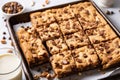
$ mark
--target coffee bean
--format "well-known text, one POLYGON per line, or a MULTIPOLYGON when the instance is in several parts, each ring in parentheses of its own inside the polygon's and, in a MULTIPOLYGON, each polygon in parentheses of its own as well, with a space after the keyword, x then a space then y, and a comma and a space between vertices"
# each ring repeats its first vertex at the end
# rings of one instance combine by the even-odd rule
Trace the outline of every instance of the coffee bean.
POLYGON ((3 32, 4 35, 6 35, 6 32, 3 32))
POLYGON ((3 37, 4 41, 6 38, 4 35, 3 37))
POLYGON ((9 37, 9 40, 11 40, 11 37, 9 37))
POLYGON ((113 10, 112 12, 111 10, 111 14, 114 14, 113 10))

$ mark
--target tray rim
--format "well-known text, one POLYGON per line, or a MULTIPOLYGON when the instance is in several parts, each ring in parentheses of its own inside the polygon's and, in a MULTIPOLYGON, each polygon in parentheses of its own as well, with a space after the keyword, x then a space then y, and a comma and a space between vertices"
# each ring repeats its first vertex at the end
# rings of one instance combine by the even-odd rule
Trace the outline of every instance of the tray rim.
POLYGON ((95 8, 100 14, 107 22, 118 36, 119 38, 120 36, 120 31, 116 28, 114 24, 112 24, 112 22, 104 13, 96 4, 93 0, 84 0, 80 1, 75 1, 68 3, 58 5, 49 7, 36 10, 32 11, 31 11, 17 15, 13 16, 9 18, 8 17, 7 24, 8 27, 7 27, 11 37, 14 44, 15 49, 17 49, 22 57, 23 59, 23 69, 25 74, 27 78, 27 80, 33 80, 33 76, 31 71, 28 65, 23 52, 22 51, 21 46, 20 48, 19 42, 16 41, 18 41, 17 38, 14 33, 15 33, 14 30, 13 28, 12 30, 13 26, 11 24, 11 19, 15 17, 20 15, 29 14, 35 12, 47 10, 53 8, 57 8, 72 4, 79 3, 80 2, 84 2, 88 1, 92 3, 92 4, 95 8))

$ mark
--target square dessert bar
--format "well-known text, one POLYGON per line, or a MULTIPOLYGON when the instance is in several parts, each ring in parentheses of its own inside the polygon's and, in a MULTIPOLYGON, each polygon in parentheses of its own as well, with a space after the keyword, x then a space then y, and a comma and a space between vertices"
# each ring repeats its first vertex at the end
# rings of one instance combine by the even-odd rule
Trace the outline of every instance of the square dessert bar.
POLYGON ((53 55, 50 59, 51 63, 52 66, 55 73, 56 73, 57 77, 63 77, 72 73, 73 73, 74 67, 75 67, 75 63, 73 58, 71 54, 71 51, 65 51, 63 52, 62 52, 58 54, 53 55))
POLYGON ((95 50, 94 49, 91 45, 87 45, 89 46, 86 46, 72 50, 72 54, 74 58, 76 65, 77 71, 82 71, 90 69, 92 69, 98 66, 99 62, 99 60, 95 50))
POLYGON ((74 18, 75 17, 71 10, 70 11, 70 6, 65 7, 56 9, 53 9, 52 12, 53 12, 55 17, 57 21, 66 20, 72 18, 74 18))
POLYGON ((113 66, 120 63, 120 38, 116 38, 114 39, 106 42, 102 42, 98 44, 94 44, 94 46, 101 61, 101 62, 103 69, 105 69, 113 66))
POLYGON ((62 21, 59 22, 60 28, 62 32, 64 35, 76 32, 82 29, 81 24, 80 26, 79 21, 76 20, 78 19, 73 18, 75 19, 70 19, 62 21))
POLYGON ((65 40, 69 48, 72 49, 79 47, 84 46, 89 44, 89 42, 88 38, 82 30, 79 30, 81 31, 71 34, 63 36, 65 37, 65 40))
MULTIPOLYGON (((85 10, 84 13, 80 14, 83 16, 79 16, 78 19, 80 22, 84 30, 95 28, 106 25, 107 23, 99 13, 95 13, 91 16, 89 15, 89 17, 84 17, 86 12, 87 13, 89 14, 90 12, 91 11, 85 10)), ((86 15, 87 15, 87 14, 86 13, 86 15)))
POLYGON ((89 2, 85 2, 83 3, 79 3, 71 5, 70 8, 75 15, 76 16, 80 14, 80 10, 81 11, 90 6, 91 6, 93 5, 89 2))
POLYGON ((33 28, 34 27, 39 27, 41 25, 45 25, 49 24, 56 21, 55 20, 55 19, 53 15, 51 10, 47 10, 43 12, 35 12, 30 14, 30 16, 33 28))
POLYGON ((114 37, 118 37, 117 36, 113 30, 111 29, 109 25, 105 25, 105 26, 98 27, 100 28, 86 30, 86 34, 87 34, 91 42, 91 43, 95 44, 100 42, 110 40, 116 38, 114 37))
POLYGON ((22 49, 28 63, 31 67, 35 65, 37 65, 45 62, 48 61, 48 53, 42 43, 42 42, 38 37, 34 36, 34 32, 33 34, 34 31, 31 29, 25 30, 24 28, 20 28, 17 33, 20 43, 20 45, 22 49))
POLYGON ((63 38, 61 36, 60 38, 46 41, 47 46, 49 50, 52 55, 57 54, 64 51, 68 50, 68 48, 63 38))
POLYGON ((39 34, 39 38, 40 37, 42 41, 44 41, 54 38, 59 37, 61 34, 61 30, 60 32, 59 25, 56 23, 51 23, 50 25, 46 26, 41 26, 38 28, 36 28, 36 29, 39 34))
POLYGON ((72 4, 72 9, 73 13, 77 16, 84 30, 98 27, 102 25, 108 24, 107 23, 104 19, 97 11, 90 2, 81 4, 73 5, 72 4))

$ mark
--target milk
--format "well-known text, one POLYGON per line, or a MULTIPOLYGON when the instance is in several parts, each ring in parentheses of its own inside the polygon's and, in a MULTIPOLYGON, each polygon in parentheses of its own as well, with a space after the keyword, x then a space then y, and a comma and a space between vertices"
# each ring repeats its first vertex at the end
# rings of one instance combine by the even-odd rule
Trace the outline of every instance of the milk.
POLYGON ((11 53, 7 53, 5 54, 0 54, 0 80, 22 80, 22 70, 21 66, 18 65, 21 65, 21 60, 18 58, 19 57, 11 53), (3 73, 7 73, 10 72, 12 73, 6 74, 3 73), (11 72, 12 71, 14 72, 11 72))

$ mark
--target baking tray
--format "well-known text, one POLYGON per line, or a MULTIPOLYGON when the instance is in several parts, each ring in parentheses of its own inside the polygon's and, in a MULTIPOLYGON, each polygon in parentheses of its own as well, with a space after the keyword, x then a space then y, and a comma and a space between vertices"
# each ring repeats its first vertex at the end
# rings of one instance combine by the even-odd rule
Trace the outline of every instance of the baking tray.
MULTIPOLYGON (((29 12, 25 13, 10 17, 7 22, 8 26, 8 29, 10 33, 12 39, 15 47, 20 53, 21 57, 22 55, 23 63, 23 67, 25 74, 27 78, 27 80, 33 80, 33 75, 35 72, 36 71, 30 68, 29 67, 26 60, 22 50, 20 47, 18 39, 16 34, 16 30, 20 27, 18 26, 25 25, 31 25, 30 20, 30 19, 29 15, 34 12, 42 11, 53 8, 58 8, 66 6, 70 4, 73 4, 81 2, 90 1, 97 10, 103 17, 108 23, 118 36, 120 37, 120 33, 119 30, 114 26, 116 25, 113 25, 111 21, 106 17, 102 11, 94 2, 95 1, 89 0, 86 0, 82 1, 77 1, 69 3, 59 5, 50 7, 49 8, 45 8, 29 12)), ((60 80, 76 80, 74 79, 78 80, 82 80, 80 79, 85 80, 97 80, 99 78, 103 78, 109 75, 115 68, 110 68, 112 69, 109 69, 105 71, 107 73, 105 74, 104 74, 100 72, 99 73, 97 69, 93 70, 91 70, 83 72, 82 76, 77 76, 79 75, 74 74, 63 79, 60 80)), ((48 66, 47 62, 45 65, 47 64, 48 66)))

